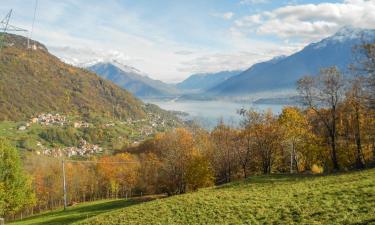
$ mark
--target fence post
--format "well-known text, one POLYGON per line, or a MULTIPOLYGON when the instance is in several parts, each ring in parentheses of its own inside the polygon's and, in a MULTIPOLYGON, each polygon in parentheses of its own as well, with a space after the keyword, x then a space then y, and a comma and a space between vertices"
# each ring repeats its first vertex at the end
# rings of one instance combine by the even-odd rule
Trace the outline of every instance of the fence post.
POLYGON ((4 225, 5 223, 4 222, 4 218, 0 218, 0 225, 4 225))

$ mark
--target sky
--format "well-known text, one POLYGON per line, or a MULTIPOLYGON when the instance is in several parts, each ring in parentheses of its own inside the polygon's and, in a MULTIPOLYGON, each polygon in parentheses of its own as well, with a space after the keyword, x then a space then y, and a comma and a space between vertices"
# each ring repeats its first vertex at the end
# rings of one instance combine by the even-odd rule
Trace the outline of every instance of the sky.
MULTIPOLYGON (((9 10, 14 9, 10 23, 31 31, 35 5, 37 6, 36 17, 32 38, 45 44, 51 53, 74 65, 85 65, 92 62, 115 60, 123 64, 137 68, 152 78, 172 83, 180 81, 195 73, 207 73, 228 70, 243 70, 258 62, 264 61, 280 55, 289 55, 299 50, 309 43, 318 41, 323 38, 332 35, 344 26, 375 29, 375 0, 176 0, 38 0, 36 5, 36 0, 0 0, 0 17, 4 16, 9 10)), ((31 32, 18 34, 30 36, 31 32)))

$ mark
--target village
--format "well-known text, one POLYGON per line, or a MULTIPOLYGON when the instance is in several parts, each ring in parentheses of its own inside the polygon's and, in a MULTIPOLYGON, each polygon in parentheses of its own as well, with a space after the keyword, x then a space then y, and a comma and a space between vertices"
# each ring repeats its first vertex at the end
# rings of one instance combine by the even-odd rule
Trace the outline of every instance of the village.
POLYGON ((103 150, 100 146, 88 143, 84 140, 82 139, 77 147, 54 148, 50 149, 43 146, 39 141, 37 145, 41 148, 41 150, 37 150, 36 153, 38 155, 43 155, 55 157, 67 157, 69 158, 75 156, 88 156, 102 153, 104 151, 103 150))
MULTIPOLYGON (((157 132, 163 131, 167 129, 168 123, 173 123, 177 121, 168 121, 159 115, 155 116, 152 112, 147 114, 147 118, 141 119, 136 119, 128 118, 124 121, 109 121, 100 125, 91 123, 74 118, 68 117, 59 113, 42 113, 34 117, 30 118, 28 122, 22 124, 16 129, 20 132, 26 132, 31 129, 33 125, 38 125, 44 127, 63 127, 61 128, 71 127, 78 130, 98 127, 108 129, 118 126, 118 127, 137 128, 137 132, 128 137, 120 136, 117 139, 127 139, 131 146, 136 146, 147 138, 152 136, 157 132)), ((37 148, 33 150, 36 154, 54 157, 72 157, 77 156, 86 157, 103 153, 104 151, 103 146, 90 143, 82 138, 77 145, 78 146, 48 147, 42 144, 42 140, 36 143, 37 148)))

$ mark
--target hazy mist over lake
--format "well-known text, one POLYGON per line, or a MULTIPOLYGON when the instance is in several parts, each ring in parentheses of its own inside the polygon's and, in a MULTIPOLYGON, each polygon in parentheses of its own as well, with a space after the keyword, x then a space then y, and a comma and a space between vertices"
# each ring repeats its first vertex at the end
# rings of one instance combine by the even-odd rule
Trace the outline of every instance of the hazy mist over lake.
POLYGON ((155 104, 163 109, 167 110, 185 112, 190 115, 182 119, 189 120, 194 120, 200 125, 206 128, 210 129, 214 128, 221 119, 227 124, 233 126, 238 126, 241 119, 241 117, 236 111, 242 108, 246 109, 253 108, 260 110, 266 110, 270 109, 276 114, 280 113, 284 105, 278 104, 254 104, 250 102, 238 102, 221 100, 199 101, 194 100, 176 101, 154 100, 145 100, 146 102, 155 104))

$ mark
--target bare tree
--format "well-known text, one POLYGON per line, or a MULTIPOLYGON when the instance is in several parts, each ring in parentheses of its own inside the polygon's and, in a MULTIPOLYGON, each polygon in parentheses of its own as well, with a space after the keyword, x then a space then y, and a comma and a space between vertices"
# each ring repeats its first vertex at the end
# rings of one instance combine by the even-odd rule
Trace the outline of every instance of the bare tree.
POLYGON ((225 125, 221 122, 211 133, 211 137, 214 144, 214 162, 213 164, 216 169, 217 173, 217 179, 218 177, 217 183, 224 183, 231 182, 235 171, 236 171, 237 163, 235 155, 235 131, 230 127, 225 125))
POLYGON ((248 178, 248 174, 249 166, 253 157, 253 142, 252 138, 251 131, 247 129, 244 129, 235 136, 237 136, 235 140, 236 141, 236 145, 237 147, 235 149, 238 161, 241 167, 244 178, 248 178))
POLYGON ((375 109, 375 43, 366 43, 364 40, 361 45, 354 47, 354 55, 356 58, 354 64, 350 66, 353 71, 360 76, 364 77, 366 79, 366 83, 365 87, 367 92, 366 98, 365 98, 370 108, 375 109))
POLYGON ((340 71, 335 67, 321 69, 319 76, 314 77, 308 76, 303 78, 298 81, 298 90, 303 99, 303 103, 310 108, 316 113, 328 132, 331 149, 331 155, 334 169, 337 170, 339 169, 339 165, 337 155, 337 127, 338 113, 337 109, 339 104, 342 102, 344 94, 344 80, 342 75, 340 71), (325 115, 320 109, 323 108, 328 108, 328 115, 325 115))
POLYGON ((356 147, 356 168, 364 168, 365 165, 364 160, 362 146, 362 137, 361 132, 362 122, 361 122, 364 109, 364 99, 365 94, 364 87, 364 77, 356 77, 350 81, 350 86, 346 94, 346 99, 350 106, 350 110, 353 116, 354 136, 356 147))

